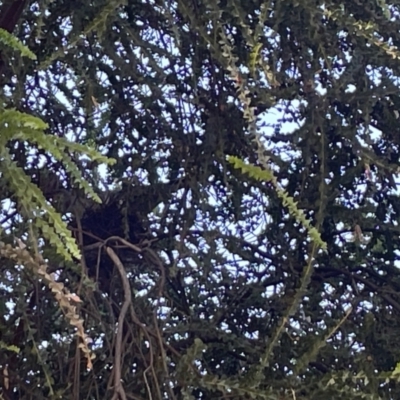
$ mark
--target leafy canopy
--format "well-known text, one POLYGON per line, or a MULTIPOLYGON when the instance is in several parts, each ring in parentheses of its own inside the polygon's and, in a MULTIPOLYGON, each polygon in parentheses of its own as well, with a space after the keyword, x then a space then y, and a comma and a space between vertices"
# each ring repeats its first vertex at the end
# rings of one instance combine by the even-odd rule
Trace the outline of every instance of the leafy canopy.
MULTIPOLYGON (((397 190, 399 159, 399 1, 260 1, 220 0, 123 2, 98 0, 87 2, 38 0, 25 7, 14 32, 19 40, 0 30, 1 52, 0 166, 1 210, 0 360, 2 396, 7 399, 52 398, 212 399, 230 397, 240 399, 399 399, 398 370, 400 352, 396 345, 400 321, 399 226, 400 205, 397 190)), ((9 5, 6 1, 0 10, 1 22, 9 5)))

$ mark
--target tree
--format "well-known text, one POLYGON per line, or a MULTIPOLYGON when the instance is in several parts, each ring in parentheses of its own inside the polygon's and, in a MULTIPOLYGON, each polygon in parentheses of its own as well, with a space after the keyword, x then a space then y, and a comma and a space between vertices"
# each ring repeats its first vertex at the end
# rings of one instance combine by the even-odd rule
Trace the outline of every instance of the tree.
MULTIPOLYGON (((24 48, 2 30, 2 97, 0 176, 2 190, 0 363, 2 394, 5 399, 51 398, 174 399, 252 398, 285 399, 350 398, 397 399, 400 353, 396 347, 400 309, 398 260, 400 205, 397 192, 399 132, 398 62, 399 3, 372 2, 260 1, 125 2, 96 0, 89 2, 39 1, 25 5, 14 33, 24 48), (27 47, 37 59, 21 58, 27 47), (69 235, 75 236, 78 250, 70 240, 60 244, 69 235)), ((0 12, 0 28, 11 31, 4 23, 10 4, 5 1, 0 12)))

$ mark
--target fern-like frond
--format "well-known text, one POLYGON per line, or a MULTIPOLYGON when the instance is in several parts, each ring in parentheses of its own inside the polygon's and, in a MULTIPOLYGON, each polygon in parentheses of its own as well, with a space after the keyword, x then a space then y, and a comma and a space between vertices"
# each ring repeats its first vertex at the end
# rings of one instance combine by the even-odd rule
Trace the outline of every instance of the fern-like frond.
POLYGON ((11 48, 20 52, 22 56, 25 56, 33 60, 36 60, 36 56, 29 48, 24 45, 13 35, 4 29, 0 28, 0 42, 11 48))
POLYGON ((56 248, 58 253, 64 256, 68 260, 72 260, 71 256, 80 257, 80 251, 66 224, 62 219, 60 214, 48 203, 40 189, 36 186, 19 166, 13 161, 9 152, 5 146, 0 149, 0 170, 6 183, 14 194, 19 205, 27 215, 33 219, 35 224, 41 231, 44 237, 56 248))
POLYGON ((83 177, 78 167, 69 153, 73 152, 90 157, 94 161, 110 164, 114 161, 108 159, 95 150, 83 145, 77 144, 53 135, 46 134, 47 124, 38 118, 12 109, 7 109, 0 112, 0 127, 2 134, 0 138, 0 170, 6 183, 9 187, 25 213, 34 219, 36 227, 40 229, 44 237, 56 248, 57 252, 70 260, 71 256, 80 257, 80 253, 75 241, 65 223, 52 205, 48 203, 40 189, 35 185, 25 173, 12 159, 6 144, 11 140, 26 142, 46 151, 64 166, 65 170, 70 174, 75 184, 97 202, 101 201, 93 189, 83 177))
POLYGON ((239 169, 244 173, 248 174, 253 179, 260 181, 273 182, 278 196, 282 201, 283 205, 288 208, 290 214, 300 223, 305 227, 311 240, 319 247, 325 250, 327 249, 327 245, 322 239, 317 229, 312 226, 310 221, 307 219, 302 210, 298 208, 297 204, 292 197, 288 195, 286 191, 277 185, 276 178, 271 170, 264 170, 257 166, 247 164, 238 157, 230 156, 228 158, 229 163, 233 165, 234 168, 239 169))
POLYGON ((0 340, 0 350, 5 350, 15 353, 19 354, 20 350, 17 346, 13 345, 9 345, 0 340))

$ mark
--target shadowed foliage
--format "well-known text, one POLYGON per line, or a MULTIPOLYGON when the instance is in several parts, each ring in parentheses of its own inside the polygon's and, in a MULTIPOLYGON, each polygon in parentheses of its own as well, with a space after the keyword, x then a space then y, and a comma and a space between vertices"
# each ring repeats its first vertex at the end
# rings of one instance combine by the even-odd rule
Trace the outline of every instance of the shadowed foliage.
POLYGON ((6 33, 0 32, 1 49, 0 164, 1 227, 0 262, 0 386, 3 399, 269 399, 273 400, 362 399, 398 399, 400 310, 399 233, 400 204, 398 192, 400 137, 399 57, 400 1, 346 1, 168 0, 120 1, 2 1, 0 8, 0 28, 13 33, 36 57, 27 58, 6 33), (81 255, 71 242, 69 234, 76 239, 81 255), (87 345, 95 358, 88 360, 87 345))

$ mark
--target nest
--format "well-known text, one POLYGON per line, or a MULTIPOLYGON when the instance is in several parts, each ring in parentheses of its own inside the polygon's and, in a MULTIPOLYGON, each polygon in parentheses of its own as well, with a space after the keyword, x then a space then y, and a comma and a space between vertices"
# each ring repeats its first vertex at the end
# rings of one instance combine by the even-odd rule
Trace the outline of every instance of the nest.
POLYGON ((145 233, 143 226, 138 216, 132 213, 127 212, 120 207, 115 201, 102 207, 91 209, 86 212, 81 220, 83 244, 84 248, 92 244, 109 239, 111 237, 121 237, 130 241, 133 243, 140 241, 143 237, 145 233))
MULTIPOLYGON (((114 269, 114 264, 104 251, 104 242, 109 246, 118 245, 117 240, 112 238, 122 238, 134 244, 140 243, 146 236, 146 231, 140 218, 137 214, 130 212, 129 208, 121 206, 121 202, 118 198, 114 198, 102 204, 98 204, 86 210, 80 222, 81 232, 78 228, 76 223, 73 229, 77 234, 78 241, 82 241, 81 245, 83 249, 83 253, 87 270, 89 277, 96 280, 100 289, 104 292, 109 293, 114 269)), ((115 247, 115 251, 127 269, 132 266, 141 262, 141 256, 131 249, 115 247)))

